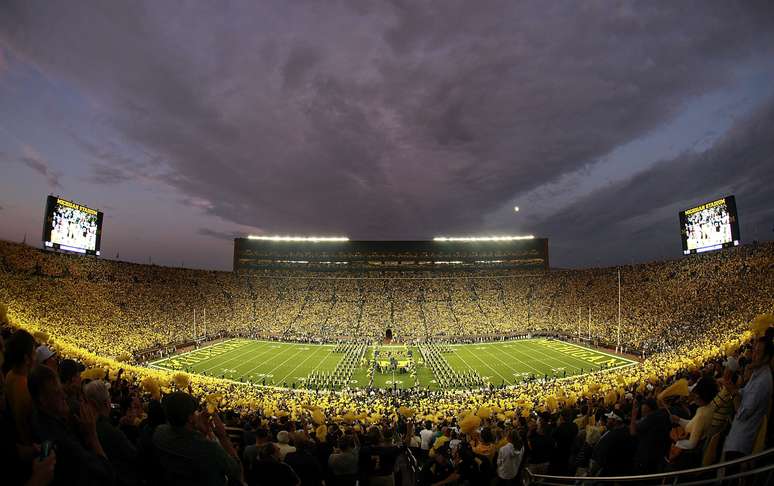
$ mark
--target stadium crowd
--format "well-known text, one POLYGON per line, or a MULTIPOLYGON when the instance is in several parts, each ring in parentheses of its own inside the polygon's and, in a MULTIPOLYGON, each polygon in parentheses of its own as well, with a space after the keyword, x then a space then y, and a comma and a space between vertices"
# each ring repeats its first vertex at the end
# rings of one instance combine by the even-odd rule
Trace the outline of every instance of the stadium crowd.
POLYGON ((432 391, 347 390, 336 392, 267 388, 145 368, 132 363, 132 351, 189 338, 192 311, 207 301, 207 335, 232 331, 315 337, 323 327, 348 320, 333 320, 340 298, 356 311, 357 332, 379 335, 386 325, 405 337, 402 316, 419 316, 428 338, 558 330, 569 337, 589 331, 581 310, 592 306, 591 335, 600 342, 612 342, 616 332, 617 298, 615 273, 607 269, 553 272, 539 276, 483 274, 435 278, 397 276, 320 278, 293 274, 275 277, 192 271, 52 255, 5 242, 0 245, 0 301, 9 304, 0 315, 4 324, 2 446, 12 464, 2 472, 11 484, 235 484, 383 484, 462 484, 515 483, 524 467, 535 473, 608 475, 678 469, 748 454, 765 446, 771 399, 772 317, 757 315, 771 311, 774 244, 750 246, 698 257, 622 268, 627 303, 622 335, 630 347, 647 346, 652 354, 637 366, 588 374, 568 380, 537 380, 508 388, 432 391), (308 312, 326 316, 323 326, 308 312))
POLYGON ((683 469, 748 455, 772 443, 766 427, 771 411, 774 329, 770 318, 742 348, 678 372, 667 380, 642 381, 607 390, 595 388, 578 397, 559 391, 564 385, 554 384, 555 395, 541 408, 490 389, 467 395, 370 392, 348 396, 301 394, 291 398, 276 389, 262 411, 228 406, 230 390, 199 398, 187 376, 174 376, 168 387, 134 379, 122 369, 115 373, 101 368, 85 369, 81 363, 65 357, 24 330, 3 329, 4 362, 0 376, 0 439, 6 466, 0 472, 4 485, 81 484, 207 484, 335 485, 374 484, 518 484, 525 469, 538 474, 609 476, 683 469), (340 416, 330 416, 331 411, 342 412, 354 404, 384 413, 347 412, 340 416))
MULTIPOLYGON (((618 335, 617 269, 566 270, 537 273, 495 270, 472 272, 311 272, 284 270, 239 274, 142 265, 45 253, 19 244, 0 242, 0 301, 23 313, 26 321, 39 324, 53 337, 104 356, 124 356, 155 347, 167 347, 228 334, 287 340, 381 339, 389 328, 402 341, 429 340, 490 339, 530 333, 550 333, 615 347, 618 335)), ((695 334, 715 333, 718 342, 737 334, 752 317, 769 309, 772 298, 774 247, 771 243, 741 247, 679 260, 621 267, 622 283, 621 344, 634 353, 668 350, 695 334)))

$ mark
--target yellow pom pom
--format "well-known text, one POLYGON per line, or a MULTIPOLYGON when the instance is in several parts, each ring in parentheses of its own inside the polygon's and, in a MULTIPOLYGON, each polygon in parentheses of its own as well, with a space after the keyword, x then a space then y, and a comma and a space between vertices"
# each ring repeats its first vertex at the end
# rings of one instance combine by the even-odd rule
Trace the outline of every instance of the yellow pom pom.
POLYGON ((476 415, 482 419, 487 419, 491 417, 492 413, 492 409, 488 407, 480 407, 476 415))
POLYGON ((322 424, 317 427, 315 431, 315 435, 318 441, 321 442, 325 442, 327 435, 327 426, 323 424, 322 424))
POLYGON ((398 412, 401 416, 408 418, 413 417, 415 413, 416 412, 412 409, 404 406, 400 406, 402 407, 399 407, 398 412))
POLYGON ((141 380, 141 385, 144 390, 151 395, 154 400, 159 400, 161 397, 161 393, 159 381, 155 378, 151 376, 147 376, 141 380))
POLYGON ((459 424, 460 430, 464 433, 469 434, 476 430, 480 426, 481 422, 481 418, 476 415, 467 415, 459 424))
POLYGON ((556 397, 551 395, 552 396, 547 396, 545 399, 545 406, 547 410, 548 411, 552 412, 557 410, 558 406, 557 400, 556 397))
POLYGON ((105 376, 105 370, 100 367, 94 367, 88 369, 81 372, 81 378, 84 379, 94 380, 101 379, 105 376))
POLYGON ((605 403, 607 406, 611 406, 615 404, 618 400, 618 395, 617 391, 613 390, 610 390, 605 396, 605 403))
POLYGON ((322 411, 321 409, 317 408, 312 411, 311 415, 312 421, 313 421, 315 425, 320 425, 324 424, 326 420, 325 415, 322 411))
POLYGON ((684 378, 679 380, 678 380, 671 385, 665 389, 658 395, 659 399, 664 399, 668 397, 675 396, 689 396, 688 380, 684 378))
POLYGON ((178 372, 173 375, 172 380, 174 385, 181 391, 186 389, 190 383, 190 377, 186 373, 178 372))

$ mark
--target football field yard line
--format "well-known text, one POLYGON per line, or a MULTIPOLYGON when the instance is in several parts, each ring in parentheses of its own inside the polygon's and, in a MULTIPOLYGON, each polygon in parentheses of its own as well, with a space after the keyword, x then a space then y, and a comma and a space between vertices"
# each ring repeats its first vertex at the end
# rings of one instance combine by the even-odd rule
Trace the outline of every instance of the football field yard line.
POLYGON ((533 359, 536 359, 551 367, 552 370, 556 368, 551 362, 557 362, 561 365, 570 366, 576 370, 580 370, 582 368, 572 364, 564 359, 560 358, 557 353, 553 355, 548 354, 539 350, 537 346, 540 346, 536 343, 531 343, 531 345, 522 350, 525 354, 533 359), (548 362, 544 361, 541 359, 537 358, 528 351, 537 353, 542 356, 546 358, 548 362))
MULTIPOLYGON (((583 373, 597 371, 602 369, 598 364, 555 350, 551 350, 564 361, 570 363, 570 362, 578 364, 571 365, 578 371, 583 373)), ((593 349, 577 346, 580 349, 585 351, 594 353, 598 355, 603 354, 593 349)))
MULTIPOLYGON (((300 366, 311 358, 318 355, 318 352, 321 350, 327 353, 329 353, 329 351, 323 348, 317 350, 313 352, 303 360, 286 375, 282 379, 283 381, 293 374, 300 366)), ((323 354, 322 359, 319 361, 322 362, 327 355, 323 354)))
POLYGON ((270 370, 267 374, 271 374, 275 371, 281 367, 286 363, 300 354, 302 354, 305 350, 309 350, 307 349, 301 348, 295 353, 281 363, 270 370))
MULTIPOLYGON (((288 347, 285 343, 279 344, 275 347, 266 342, 264 345, 268 348, 259 356, 262 356, 273 351, 277 351, 282 352, 282 348, 288 347)), ((252 367, 247 371, 242 373, 243 376, 248 375, 257 369, 266 364, 266 361, 259 361, 257 365, 252 367)), ((284 363, 284 362, 270 370, 268 370, 261 374, 268 376, 272 374, 271 378, 273 379, 273 375, 272 372, 284 363)), ((246 364, 251 365, 257 361, 256 357, 251 359, 246 364)))
MULTIPOLYGON (((257 351, 265 348, 265 350, 251 357, 243 364, 244 368, 250 367, 245 371, 243 371, 241 366, 237 368, 237 370, 241 376, 247 376, 254 370, 265 364, 266 361, 262 359, 264 355, 273 353, 271 351, 278 351, 278 348, 272 346, 267 342, 258 342, 259 345, 254 347, 254 350, 257 351)), ((278 344, 280 349, 284 347, 284 344, 278 344)), ((273 357, 269 356, 269 360, 273 357)))
POLYGON ((233 349, 226 352, 221 355, 202 361, 199 365, 207 367, 197 371, 200 373, 207 373, 219 369, 224 370, 226 364, 249 354, 255 353, 261 347, 255 345, 255 342, 247 342, 247 344, 243 347, 233 349), (234 353, 238 350, 242 352, 234 353))
POLYGON ((149 366, 156 365, 174 358, 176 359, 190 354, 210 348, 225 344, 235 340, 232 338, 226 340, 211 344, 201 348, 182 353, 178 355, 174 355, 162 358, 148 363, 149 366))
MULTIPOLYGON (((487 350, 488 354, 507 366, 512 372, 525 372, 519 370, 512 367, 505 361, 504 361, 496 355, 495 351, 503 347, 495 345, 491 346, 492 350, 487 350)), ((505 351, 500 351, 508 357, 515 360, 540 373, 541 371, 537 368, 526 362, 522 360, 510 353, 506 353, 505 351)))
MULTIPOLYGON (((324 357, 314 368, 307 373, 307 376, 317 371, 320 367, 327 359, 328 357, 335 356, 337 353, 331 350, 328 356, 324 357)), ((337 354, 342 354, 341 355, 337 361, 335 361, 334 366, 334 370, 335 368, 344 356, 342 352, 337 354)))
MULTIPOLYGON (((613 369, 632 364, 636 364, 636 362, 626 358, 613 355, 606 352, 570 343, 563 341, 559 341, 565 345, 570 345, 581 350, 594 353, 598 355, 603 355, 623 362, 624 363, 608 369, 613 369)), ((566 358, 567 359, 572 359, 577 362, 581 363, 581 370, 588 369, 589 372, 602 370, 606 369, 597 364, 568 354, 557 350, 554 350, 557 354, 566 358)), ((544 346, 546 345, 542 344, 540 345, 544 346)))
POLYGON ((563 344, 569 345, 581 349, 593 351, 600 354, 613 358, 625 361, 629 364, 636 364, 637 361, 624 357, 611 354, 607 352, 581 346, 571 342, 563 341, 559 341, 563 344))
POLYGON ((486 367, 495 372, 495 374, 499 375, 503 380, 507 380, 506 377, 501 374, 496 370, 490 366, 485 362, 474 353, 470 354, 474 357, 486 366, 486 367))
MULTIPOLYGON (((237 349, 241 349, 245 347, 250 347, 244 345, 236 348, 225 351, 225 352, 213 357, 206 357, 197 361, 197 359, 194 355, 202 350, 195 350, 168 358, 167 361, 174 359, 178 359, 181 357, 193 357, 193 363, 185 363, 189 366, 196 369, 197 374, 203 371, 209 371, 209 368, 205 370, 198 369, 197 367, 211 361, 217 361, 224 355, 228 356, 231 353, 237 349)), ((167 369, 172 369, 174 368, 168 367, 164 367, 167 369)), ((217 343, 215 346, 219 345, 224 343, 217 343)))
MULTIPOLYGON (((204 356, 205 352, 225 346, 234 339, 217 343, 206 347, 185 352, 177 355, 171 356, 155 364, 167 363, 171 361, 181 361, 186 366, 194 366, 217 358, 217 356, 204 356)), ((236 347, 224 350, 223 352, 217 355, 228 354, 236 349, 241 349, 245 345, 237 345, 236 347)))
MULTIPOLYGON (((563 365, 571 367, 579 370, 587 368, 592 371, 593 363, 587 362, 578 358, 553 350, 551 354, 543 351, 538 348, 543 345, 537 341, 530 343, 528 350, 531 351, 536 352, 554 362, 558 362, 563 365), (578 366, 573 363, 579 363, 587 366, 578 366)), ((583 348, 587 351, 596 352, 593 350, 587 349, 583 348)), ((525 352, 530 356, 529 352, 525 352)))
MULTIPOLYGON (((209 372, 214 369, 221 367, 226 370, 225 365, 248 354, 254 353, 256 350, 260 349, 260 346, 255 346, 253 342, 247 346, 247 350, 223 361, 220 361, 204 370, 204 372, 209 372)), ((267 353, 270 349, 256 356, 250 358, 250 362, 251 361, 267 353)))
MULTIPOLYGON (((512 383, 515 379, 515 373, 521 373, 517 368, 513 368, 508 362, 503 360, 495 355, 490 349, 486 349, 484 350, 490 358, 498 361, 507 368, 510 373, 510 379, 505 380, 508 384, 512 383)), ((527 366, 531 366, 524 362, 527 366)), ((522 361, 515 358, 520 362, 522 361)), ((494 348, 494 346, 491 347, 494 348)))
MULTIPOLYGON (((454 355, 454 356, 459 358, 468 368, 468 370, 474 371, 477 372, 477 368, 470 366, 470 364, 463 358, 461 354, 456 351, 455 350, 454 355)), ((447 359, 447 364, 451 365, 447 359)), ((434 374, 433 372, 434 378, 437 378, 434 374)), ((451 368, 454 369, 454 367, 451 368)))

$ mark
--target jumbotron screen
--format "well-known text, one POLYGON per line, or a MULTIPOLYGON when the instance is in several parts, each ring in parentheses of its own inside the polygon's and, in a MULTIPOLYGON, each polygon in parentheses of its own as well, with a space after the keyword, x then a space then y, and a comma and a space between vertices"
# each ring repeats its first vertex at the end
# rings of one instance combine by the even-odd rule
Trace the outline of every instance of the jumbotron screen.
POLYGON ((735 198, 734 195, 711 201, 683 211, 679 213, 681 228, 683 254, 699 253, 739 245, 740 235, 735 198))
POLYGON ((54 249, 94 255, 100 255, 100 247, 103 213, 77 203, 53 196, 48 196, 46 206, 43 233, 44 247, 54 249))

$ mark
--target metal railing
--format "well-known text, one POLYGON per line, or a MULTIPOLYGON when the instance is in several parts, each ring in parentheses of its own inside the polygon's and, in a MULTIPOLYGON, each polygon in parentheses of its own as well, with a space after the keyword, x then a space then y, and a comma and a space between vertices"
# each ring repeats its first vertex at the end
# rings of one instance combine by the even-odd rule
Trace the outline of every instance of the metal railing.
POLYGON ((633 486, 658 485, 698 486, 703 485, 736 485, 753 486, 774 485, 774 447, 756 454, 708 466, 665 473, 631 476, 591 477, 577 476, 556 476, 532 473, 526 468, 524 472, 524 484, 530 486, 560 486, 575 485, 586 486, 599 485, 604 486, 618 484, 629 484, 633 486))

